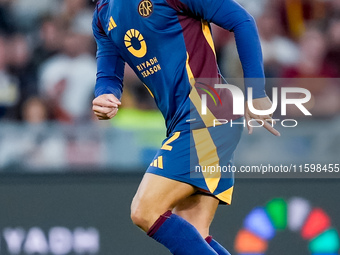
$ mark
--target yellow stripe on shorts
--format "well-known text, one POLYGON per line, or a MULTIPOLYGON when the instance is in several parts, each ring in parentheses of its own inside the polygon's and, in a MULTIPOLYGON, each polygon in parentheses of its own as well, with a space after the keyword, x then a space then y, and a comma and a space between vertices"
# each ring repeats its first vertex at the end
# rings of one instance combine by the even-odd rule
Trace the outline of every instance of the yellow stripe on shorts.
MULTIPOLYGON (((200 166, 208 169, 208 166, 214 166, 219 165, 219 159, 216 147, 207 128, 201 128, 203 129, 192 130, 193 137, 198 158, 200 166)), ((202 172, 203 175, 208 188, 211 193, 215 191, 218 185, 221 178, 221 174, 218 170, 214 172, 202 172)))

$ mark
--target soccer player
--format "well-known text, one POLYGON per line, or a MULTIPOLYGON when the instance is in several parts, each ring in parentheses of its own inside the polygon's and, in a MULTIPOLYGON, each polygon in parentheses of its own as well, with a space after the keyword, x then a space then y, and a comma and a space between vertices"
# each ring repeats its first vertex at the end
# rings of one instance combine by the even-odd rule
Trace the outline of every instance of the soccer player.
MULTIPOLYGON (((232 110, 232 95, 227 89, 214 89, 220 78, 209 23, 212 22, 234 33, 241 62, 243 67, 246 87, 252 87, 253 91, 252 103, 257 110, 265 110, 271 108, 271 102, 264 92, 264 78, 261 49, 255 23, 252 17, 238 4, 232 0, 99 0, 93 18, 93 31, 98 46, 97 55, 98 70, 93 111, 100 120, 112 119, 117 113, 123 89, 124 64, 128 63, 145 85, 155 100, 166 121, 167 137, 146 172, 131 205, 131 217, 133 222, 150 236, 168 248, 172 254, 183 255, 229 254, 227 250, 210 236, 209 227, 219 204, 230 204, 234 181, 232 173, 203 171, 204 167, 233 165, 233 154, 241 135, 243 125, 214 125, 216 119, 223 119, 244 123, 243 116, 234 116, 232 110), (203 103, 207 106, 204 110, 203 103)), ((265 120, 272 116, 257 116, 250 112, 246 105, 245 117, 248 122, 251 118, 265 120)), ((264 121, 264 127, 275 135, 280 135, 268 122, 264 121)), ((250 134, 252 129, 248 126, 250 134)))

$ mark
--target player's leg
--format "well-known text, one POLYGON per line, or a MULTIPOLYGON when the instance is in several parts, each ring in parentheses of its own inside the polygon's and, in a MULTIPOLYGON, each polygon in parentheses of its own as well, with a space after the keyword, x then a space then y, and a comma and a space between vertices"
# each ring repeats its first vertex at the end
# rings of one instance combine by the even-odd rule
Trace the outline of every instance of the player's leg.
POLYGON ((149 173, 146 173, 143 178, 135 195, 131 205, 131 217, 133 222, 144 231, 147 232, 157 219, 165 212, 172 209, 181 201, 195 192, 195 188, 191 185, 181 182, 173 180, 157 175, 149 173))
POLYGON ((195 194, 190 196, 183 200, 178 204, 177 204, 173 210, 173 213, 177 214, 185 219, 193 225, 194 225, 199 232, 204 238, 209 236, 209 230, 211 223, 213 219, 219 203, 218 199, 214 197, 200 194, 195 194))
POLYGON ((209 229, 219 203, 218 199, 214 197, 200 194, 195 194, 183 200, 173 209, 173 213, 177 214, 195 226, 198 231, 211 247, 220 255, 230 255, 230 253, 222 246, 209 235, 209 229))
POLYGON ((180 255, 218 255, 204 239, 193 225, 189 223, 181 217, 171 212, 174 207, 184 199, 192 194, 197 190, 192 186, 185 183, 173 180, 150 173, 146 173, 133 200, 131 207, 131 218, 134 223, 148 233, 148 235, 168 248, 173 254, 180 255))

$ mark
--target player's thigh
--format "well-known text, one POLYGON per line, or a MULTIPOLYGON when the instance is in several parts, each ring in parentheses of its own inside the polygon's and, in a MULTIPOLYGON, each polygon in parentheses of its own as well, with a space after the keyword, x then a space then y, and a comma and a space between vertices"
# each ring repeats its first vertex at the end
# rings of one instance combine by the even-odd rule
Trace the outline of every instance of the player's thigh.
POLYGON ((144 230, 147 224, 147 228, 151 227, 153 223, 157 220, 159 216, 168 210, 172 210, 179 202, 192 194, 197 190, 191 185, 181 182, 150 173, 146 173, 143 178, 137 191, 132 202, 131 208, 131 212, 133 220, 140 221, 144 221, 141 226, 144 230))
POLYGON ((189 222, 196 227, 196 228, 201 234, 205 239, 209 234, 209 228, 211 223, 213 219, 219 203, 218 199, 212 196, 205 195, 199 194, 194 195, 190 196, 178 203, 173 210, 173 214, 174 213, 180 216, 189 222))

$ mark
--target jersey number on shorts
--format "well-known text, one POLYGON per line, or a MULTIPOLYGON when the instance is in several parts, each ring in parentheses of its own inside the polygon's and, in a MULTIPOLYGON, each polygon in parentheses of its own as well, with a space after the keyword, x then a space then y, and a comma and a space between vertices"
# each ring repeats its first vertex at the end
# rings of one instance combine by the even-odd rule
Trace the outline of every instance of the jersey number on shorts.
POLYGON ((180 137, 180 132, 175 132, 173 136, 165 142, 161 148, 162 150, 166 150, 171 151, 173 147, 169 145, 171 143, 177 139, 178 139, 179 135, 180 137))

